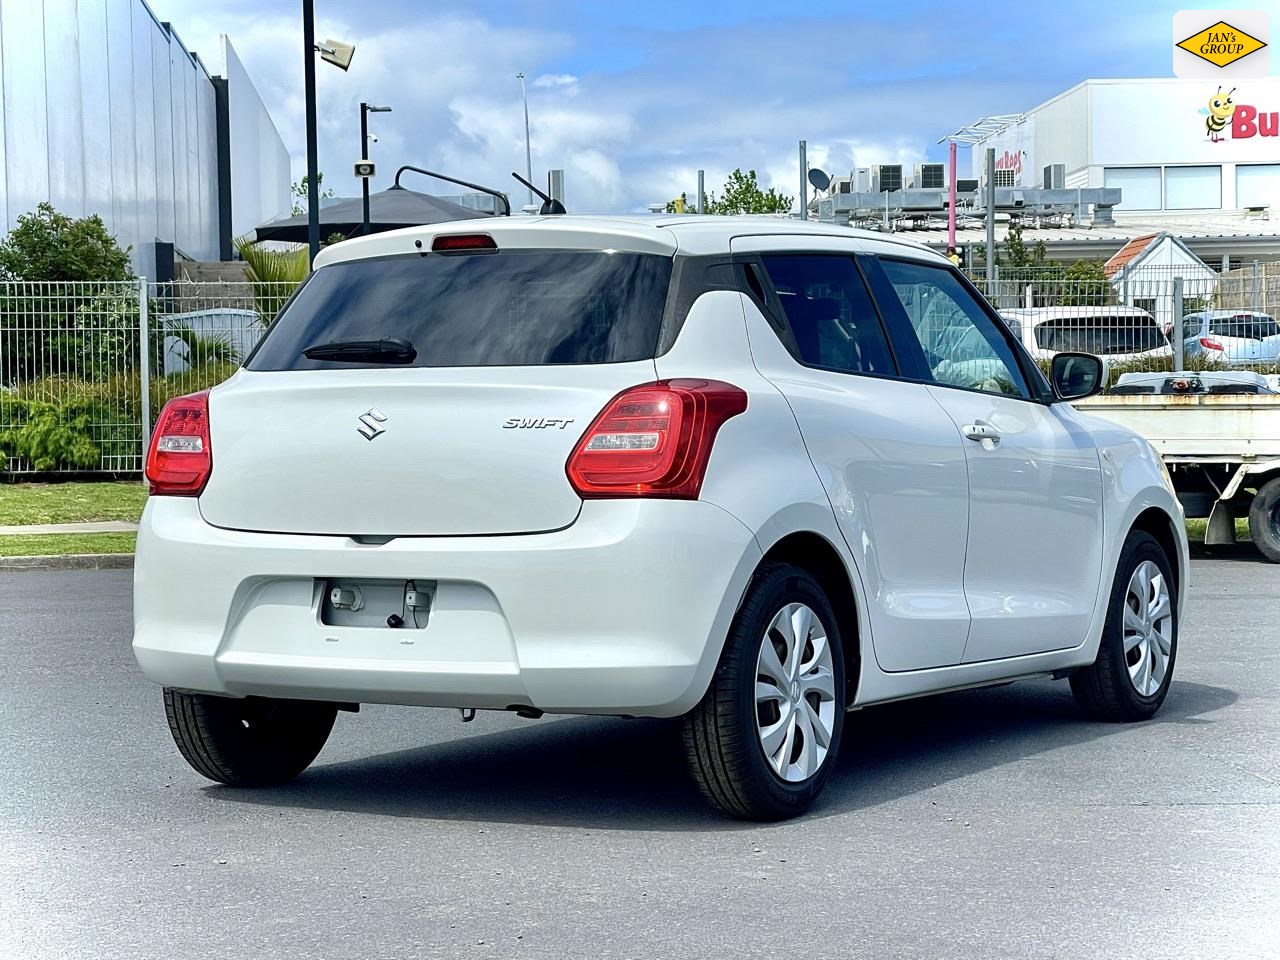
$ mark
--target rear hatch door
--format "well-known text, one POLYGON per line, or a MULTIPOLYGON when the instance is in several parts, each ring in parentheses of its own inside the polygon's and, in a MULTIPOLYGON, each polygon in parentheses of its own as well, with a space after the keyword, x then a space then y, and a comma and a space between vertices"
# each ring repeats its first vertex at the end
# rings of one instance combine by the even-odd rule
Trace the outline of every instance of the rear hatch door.
POLYGON ((565 475, 566 462, 579 437, 612 397, 628 387, 656 379, 654 359, 671 273, 671 257, 645 253, 542 249, 352 260, 320 268, 276 322, 244 370, 209 396, 213 471, 199 502, 202 515, 214 526, 253 531, 390 537, 527 533, 560 529, 574 522, 582 504, 565 475), (415 347, 412 361, 352 362, 306 357, 310 346, 373 341, 393 336, 415 347))

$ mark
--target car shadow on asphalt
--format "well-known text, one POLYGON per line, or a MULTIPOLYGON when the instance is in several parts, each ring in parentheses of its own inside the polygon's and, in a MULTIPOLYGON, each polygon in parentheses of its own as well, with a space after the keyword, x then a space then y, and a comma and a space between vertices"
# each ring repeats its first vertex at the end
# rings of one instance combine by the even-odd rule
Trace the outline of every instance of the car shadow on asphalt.
MULTIPOLYGON (((678 721, 581 717, 544 721, 524 729, 506 730, 353 760, 316 766, 290 785, 267 790, 205 788, 216 799, 277 807, 336 811, 423 819, 668 832, 734 830, 749 826, 721 818, 701 801, 684 766, 678 721)), ((866 709, 850 715, 837 767, 809 817, 841 815, 889 802, 944 783, 1051 751, 1165 724, 1212 723, 1206 715, 1235 703, 1237 694, 1224 688, 1176 680, 1158 718, 1139 726, 1091 722, 1082 718, 1065 682, 1031 681, 999 687, 959 692, 866 709)))
POLYGON ((1190 541, 1189 546, 1190 555, 1193 560, 1218 560, 1252 562, 1262 564, 1269 563, 1252 541, 1242 540, 1231 544, 1224 544, 1209 546, 1200 541, 1190 541))

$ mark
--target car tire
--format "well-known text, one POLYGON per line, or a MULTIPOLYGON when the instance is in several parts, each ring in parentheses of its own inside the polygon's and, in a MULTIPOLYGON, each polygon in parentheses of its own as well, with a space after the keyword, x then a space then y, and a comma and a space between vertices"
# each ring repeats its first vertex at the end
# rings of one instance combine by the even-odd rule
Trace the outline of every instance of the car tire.
POLYGON ((807 810, 828 780, 838 752, 845 719, 845 677, 842 640, 833 610, 817 581, 801 568, 788 564, 768 564, 757 571, 729 631, 717 670, 702 701, 684 718, 683 739, 691 774, 705 798, 722 812, 737 819, 767 821, 790 818, 807 810), (793 640, 797 632, 804 632, 803 643, 793 640))
POLYGON ((194 770, 210 780, 232 786, 251 787, 278 785, 293 779, 310 765, 325 744, 335 721, 337 707, 329 703, 254 697, 238 699, 164 689, 164 701, 169 727, 179 751, 194 770))
POLYGON ((1092 665, 1076 670, 1069 681, 1078 704, 1090 718, 1114 722, 1133 722, 1148 719, 1158 711, 1166 696, 1172 679, 1177 651, 1177 593, 1170 560, 1157 540, 1145 531, 1131 532, 1121 551, 1107 609, 1107 616, 1096 660, 1092 665))
POLYGON ((1250 506, 1248 519, 1250 535, 1256 547, 1271 562, 1280 563, 1280 476, 1270 480, 1259 488, 1250 506))

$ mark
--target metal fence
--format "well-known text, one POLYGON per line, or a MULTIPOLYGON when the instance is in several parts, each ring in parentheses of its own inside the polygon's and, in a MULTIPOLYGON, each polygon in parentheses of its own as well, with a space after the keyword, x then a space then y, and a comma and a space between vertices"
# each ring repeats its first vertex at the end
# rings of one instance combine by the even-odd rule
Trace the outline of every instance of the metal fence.
MULTIPOLYGON (((122 283, 50 283, 0 282, 0 472, 15 475, 92 472, 137 473, 142 468, 146 435, 167 398, 213 386, 236 371, 296 285, 183 281, 156 285, 142 280, 122 283)), ((974 278, 1037 359, 1045 364, 1056 351, 1079 350, 1108 357, 1114 376, 1130 371, 1229 369, 1280 374, 1280 263, 1253 263, 1225 273, 1156 265, 1107 277, 1094 265, 1004 270, 989 287, 982 276, 974 278)))
POLYGON ((0 471, 13 475, 86 472, 135 473, 142 469, 145 440, 163 403, 171 397, 211 387, 236 371, 296 285, 287 283, 212 282, 184 281, 160 284, 140 280, 116 283, 56 283, 0 282, 0 471))
POLYGON ((1124 372, 1184 370, 1230 370, 1269 374, 1280 373, 1280 263, 1255 263, 1223 273, 1174 265, 1155 265, 1107 276, 1101 270, 1055 266, 1004 271, 990 284, 982 277, 973 278, 1037 359, 1045 363, 1058 351, 1084 351, 1108 358, 1114 378, 1124 372))

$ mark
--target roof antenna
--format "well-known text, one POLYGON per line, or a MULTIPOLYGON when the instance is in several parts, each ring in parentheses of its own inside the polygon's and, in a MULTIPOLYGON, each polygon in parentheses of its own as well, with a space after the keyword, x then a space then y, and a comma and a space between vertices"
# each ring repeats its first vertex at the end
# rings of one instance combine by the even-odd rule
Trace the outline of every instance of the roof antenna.
POLYGON ((561 201, 554 199, 517 173, 512 172, 512 176, 519 182, 540 197, 543 201, 540 211, 540 215, 562 215, 568 212, 561 201))

